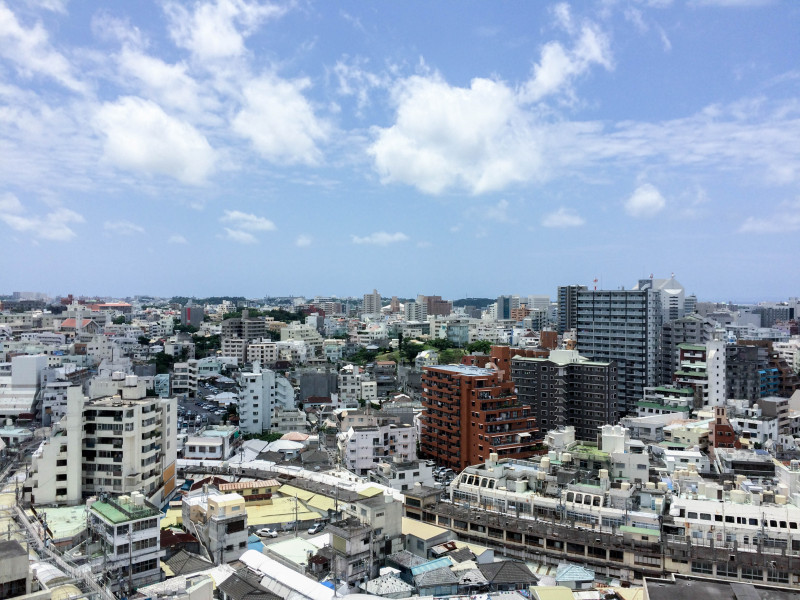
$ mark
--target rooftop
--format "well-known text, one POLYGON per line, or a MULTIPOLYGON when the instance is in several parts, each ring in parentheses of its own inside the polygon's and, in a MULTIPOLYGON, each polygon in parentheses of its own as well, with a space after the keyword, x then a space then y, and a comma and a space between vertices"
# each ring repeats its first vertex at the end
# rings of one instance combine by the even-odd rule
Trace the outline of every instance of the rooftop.
POLYGON ((141 504, 137 504, 128 496, 120 496, 115 499, 110 498, 92 503, 90 509, 98 514, 111 523, 116 524, 151 517, 160 516, 161 512, 146 503, 141 504))
POLYGON ((488 376, 496 373, 493 370, 469 365, 436 365, 438 366, 426 367, 425 370, 438 371, 444 371, 463 376, 488 376))

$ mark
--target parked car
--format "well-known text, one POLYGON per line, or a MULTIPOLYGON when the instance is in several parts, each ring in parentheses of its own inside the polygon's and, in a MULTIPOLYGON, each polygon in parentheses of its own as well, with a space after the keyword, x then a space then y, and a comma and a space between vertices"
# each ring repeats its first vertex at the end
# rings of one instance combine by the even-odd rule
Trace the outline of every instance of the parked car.
POLYGON ((325 523, 321 522, 319 522, 314 524, 308 529, 308 533, 313 535, 316 534, 320 533, 325 527, 325 523))
POLYGON ((261 528, 256 531, 256 534, 261 537, 265 537, 274 538, 278 537, 278 533, 275 529, 269 528, 261 528))

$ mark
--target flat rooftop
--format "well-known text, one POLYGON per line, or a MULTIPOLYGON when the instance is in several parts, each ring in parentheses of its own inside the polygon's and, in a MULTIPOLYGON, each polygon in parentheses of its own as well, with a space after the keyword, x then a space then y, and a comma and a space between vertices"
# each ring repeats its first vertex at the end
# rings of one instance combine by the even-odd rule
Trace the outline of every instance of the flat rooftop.
POLYGON ((428 369, 438 371, 444 371, 465 376, 487 376, 496 373, 493 370, 469 365, 438 365, 425 368, 428 369))
POLYGON ((146 504, 142 505, 137 505, 131 500, 123 497, 94 502, 89 509, 97 513, 113 524, 117 524, 149 517, 159 516, 161 513, 156 509, 146 504))

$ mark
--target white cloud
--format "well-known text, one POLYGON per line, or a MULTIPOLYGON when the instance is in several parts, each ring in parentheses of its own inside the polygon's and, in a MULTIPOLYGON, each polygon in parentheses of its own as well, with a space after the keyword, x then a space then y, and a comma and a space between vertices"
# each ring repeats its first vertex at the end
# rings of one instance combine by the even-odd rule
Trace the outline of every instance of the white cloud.
POLYGON ((222 239, 226 239, 243 244, 255 244, 259 242, 256 237, 250 233, 244 231, 227 228, 224 227, 225 235, 219 237, 222 239))
POLYGON ((350 58, 346 56, 339 60, 332 70, 338 81, 338 93, 347 96, 355 96, 359 111, 370 104, 370 94, 374 89, 387 88, 390 82, 388 77, 384 75, 379 75, 366 70, 368 59, 357 57, 350 58))
POLYGON ((305 247, 310 246, 312 242, 312 238, 308 235, 300 234, 296 239, 294 244, 298 247, 305 247))
POLYGON ((66 208, 58 207, 43 215, 31 215, 13 194, 6 194, 0 200, 0 220, 17 232, 29 234, 35 239, 58 241, 69 241, 77 235, 69 225, 73 223, 84 223, 84 218, 76 212, 66 208))
POLYGON ((237 57, 243 54, 245 50, 244 42, 246 37, 253 33, 264 20, 282 15, 286 8, 270 3, 248 2, 244 0, 217 0, 210 2, 201 2, 196 4, 193 12, 189 10, 181 3, 173 2, 166 4, 165 9, 170 25, 170 34, 177 45, 191 51, 199 61, 227 59, 237 57))
POLYGON ((585 220, 573 210, 563 207, 546 215, 542 220, 542 226, 550 228, 561 228, 578 227, 585 224, 585 220))
POLYGON ((546 44, 542 49, 539 62, 534 65, 532 77, 521 89, 521 99, 525 102, 536 102, 548 95, 561 91, 570 86, 574 80, 585 73, 594 65, 600 65, 609 70, 613 68, 610 43, 605 33, 592 23, 586 23, 581 28, 579 37, 571 50, 565 49, 560 42, 553 41, 546 44))
POLYGON ((664 209, 666 202, 659 190, 651 184, 641 184, 634 192, 624 203, 625 211, 631 216, 637 218, 649 218, 654 216, 664 209))
POLYGON ((257 231, 272 231, 276 229, 275 223, 265 218, 256 215, 235 210, 226 210, 224 216, 220 218, 220 222, 232 224, 230 225, 238 230, 257 231))
POLYGON ((125 77, 139 79, 148 93, 154 97, 158 102, 171 108, 191 113, 199 112, 201 105, 201 89, 199 85, 187 72, 187 67, 184 63, 170 64, 126 46, 118 57, 121 72, 125 77))
POLYGON ((138 234, 140 235, 145 233, 144 228, 128 221, 120 220, 122 221, 106 221, 103 226, 105 231, 110 234, 113 234, 125 236, 129 236, 138 234))
POLYGON ((800 200, 792 202, 786 202, 781 204, 778 211, 771 215, 766 217, 748 217, 740 227, 738 231, 741 233, 752 233, 759 234, 784 233, 800 231, 800 200))
POLYGON ((106 103, 96 112, 95 125, 106 137, 104 148, 106 158, 112 163, 124 169, 142 172, 152 175, 164 175, 172 177, 184 183, 196 185, 201 184, 213 172, 216 158, 215 152, 205 137, 190 124, 169 115, 154 102, 140 98, 127 96, 113 103, 106 103))
POLYGON ((472 80, 469 88, 453 87, 435 75, 426 77, 416 75, 398 82, 392 94, 397 111, 395 124, 387 128, 375 128, 376 139, 368 149, 383 183, 397 182, 412 185, 427 193, 438 194, 450 188, 461 188, 475 194, 501 189, 509 185, 536 177, 540 173, 541 159, 536 133, 529 125, 528 118, 520 109, 513 91, 504 83, 480 78, 472 80))
POLYGON ((187 239, 183 235, 177 234, 173 234, 168 238, 167 243, 172 244, 180 244, 178 245, 188 244, 187 239))
POLYGON ((504 189, 510 185, 542 178, 549 174, 543 167, 542 146, 545 141, 544 124, 537 121, 535 112, 527 106, 557 92, 571 94, 572 83, 596 64, 609 69, 613 67, 609 41, 605 33, 591 21, 576 26, 565 3, 554 8, 555 19, 575 38, 572 48, 566 48, 559 42, 546 43, 530 78, 517 91, 502 81, 474 78, 467 88, 448 85, 438 74, 418 75, 399 80, 392 89, 392 100, 396 109, 395 123, 388 128, 373 128, 374 142, 367 150, 383 183, 411 184, 426 193, 439 194, 455 187, 476 194, 504 189))
POLYGON ((309 79, 284 80, 268 75, 247 83, 243 91, 245 105, 232 121, 233 131, 252 142, 255 148, 265 159, 279 163, 317 164, 321 159, 321 153, 317 146, 317 142, 323 142, 329 137, 329 124, 316 116, 310 103, 302 94, 310 85, 309 79))
POLYGON ((4 193, 0 198, 0 215, 13 213, 16 214, 23 212, 24 208, 18 198, 14 195, 10 193, 4 193))
POLYGON ((21 75, 28 77, 34 74, 44 75, 57 81, 62 85, 75 92, 85 92, 86 86, 74 76, 72 65, 64 56, 52 48, 49 42, 48 35, 41 23, 36 23, 32 28, 26 29, 18 20, 15 15, 4 3, 0 3, 0 55, 14 63, 21 75))
POLYGON ((388 233, 384 231, 379 231, 363 237, 352 235, 352 242, 356 244, 367 244, 383 246, 400 242, 408 241, 409 237, 405 234, 401 232, 392 233, 388 233))

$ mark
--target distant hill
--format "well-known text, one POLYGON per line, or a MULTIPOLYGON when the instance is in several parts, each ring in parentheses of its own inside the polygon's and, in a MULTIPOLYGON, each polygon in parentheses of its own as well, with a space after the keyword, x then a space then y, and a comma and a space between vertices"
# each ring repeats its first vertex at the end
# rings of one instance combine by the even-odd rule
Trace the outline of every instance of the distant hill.
POLYGON ((496 302, 496 298, 465 298, 452 301, 454 307, 474 306, 478 308, 484 308, 496 302))

